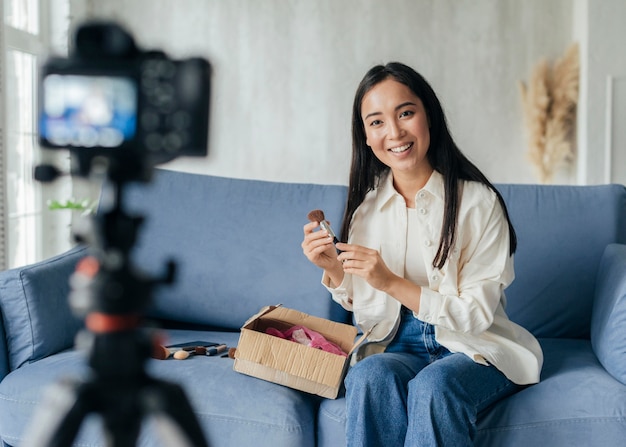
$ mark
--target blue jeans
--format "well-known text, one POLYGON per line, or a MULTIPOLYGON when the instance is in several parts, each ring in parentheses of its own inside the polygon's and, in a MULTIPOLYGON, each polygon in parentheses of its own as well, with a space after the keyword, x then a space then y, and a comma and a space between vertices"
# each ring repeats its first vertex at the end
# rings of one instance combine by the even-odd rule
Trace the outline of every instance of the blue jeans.
POLYGON ((357 447, 440 446, 467 447, 472 446, 478 412, 521 389, 494 367, 476 363, 464 354, 451 352, 436 342, 433 326, 414 318, 411 312, 403 308, 400 326, 397 334, 385 352, 367 357, 353 366, 345 379, 347 420, 346 427, 347 445, 357 447))

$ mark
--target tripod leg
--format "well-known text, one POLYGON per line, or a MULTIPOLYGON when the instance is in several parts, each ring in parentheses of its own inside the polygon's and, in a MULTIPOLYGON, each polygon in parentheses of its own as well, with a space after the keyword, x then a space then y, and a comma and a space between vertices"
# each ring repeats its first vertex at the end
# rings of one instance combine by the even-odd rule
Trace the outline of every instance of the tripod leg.
POLYGON ((164 442, 163 445, 187 447, 209 447, 191 406, 182 388, 175 384, 156 380, 152 386, 148 387, 144 401, 147 407, 145 411, 154 415, 156 428, 164 442))
POLYGON ((104 424, 105 444, 108 447, 135 447, 138 439, 144 415, 144 411, 140 403, 141 383, 134 383, 129 378, 129 383, 111 382, 103 382, 99 384, 99 401, 101 405, 99 409, 102 415, 104 424))
MULTIPOLYGON (((105 421, 105 445, 111 447, 135 447, 140 431, 141 421, 138 420, 131 424, 111 424, 105 421)), ((141 417, 139 414, 132 417, 141 417)))
POLYGON ((43 402, 34 413, 31 429, 27 432, 21 447, 40 447, 44 446, 55 447, 70 447, 78 432, 81 424, 89 410, 87 394, 88 388, 75 381, 65 381, 54 385, 46 391, 43 402))

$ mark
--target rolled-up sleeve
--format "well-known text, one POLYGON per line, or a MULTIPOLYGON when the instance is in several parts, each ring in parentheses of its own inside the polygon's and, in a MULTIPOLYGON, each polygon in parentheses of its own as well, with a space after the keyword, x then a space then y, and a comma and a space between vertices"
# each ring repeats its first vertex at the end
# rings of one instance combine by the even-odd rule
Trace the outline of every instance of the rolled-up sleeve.
POLYGON ((322 284, 331 294, 333 300, 339 304, 345 309, 349 311, 353 311, 352 288, 352 275, 345 274, 342 283, 336 287, 332 287, 330 279, 325 272, 321 280, 322 284))

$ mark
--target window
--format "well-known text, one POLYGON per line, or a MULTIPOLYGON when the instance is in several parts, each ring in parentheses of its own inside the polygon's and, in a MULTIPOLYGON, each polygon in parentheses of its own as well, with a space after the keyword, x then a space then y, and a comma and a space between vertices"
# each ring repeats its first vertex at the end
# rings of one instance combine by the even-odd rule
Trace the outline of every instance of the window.
MULTIPOLYGON (((49 36, 60 34, 51 25, 64 27, 66 37, 68 26, 68 0, 5 0, 3 13, 4 19, 0 42, 2 50, 3 67, 0 94, 0 105, 2 109, 0 131, 3 158, 1 162, 0 205, 2 220, 0 227, 0 267, 4 269, 35 262, 70 248, 69 227, 70 217, 63 212, 49 212, 46 206, 47 201, 56 198, 69 198, 71 194, 71 180, 67 179, 50 184, 40 184, 32 178, 33 167, 42 160, 43 154, 37 144, 36 125, 38 67, 46 53, 53 48, 56 53, 67 51, 62 38, 58 44, 49 36), (64 20, 55 19, 49 14, 53 12, 64 20)), ((63 150, 58 153, 46 155, 46 160, 66 167, 68 155, 63 150)))
POLYGON ((5 23, 8 25, 16 29, 20 29, 33 35, 39 35, 39 9, 38 0, 6 0, 5 23))
POLYGON ((39 248, 35 242, 42 237, 38 230, 42 227, 40 208, 41 201, 39 196, 41 188, 35 184, 30 173, 36 159, 34 143, 34 126, 33 113, 36 58, 31 54, 17 50, 8 50, 6 56, 7 113, 6 117, 7 169, 6 173, 7 177, 6 188, 7 192, 9 265, 14 266, 32 262, 40 256, 39 248))

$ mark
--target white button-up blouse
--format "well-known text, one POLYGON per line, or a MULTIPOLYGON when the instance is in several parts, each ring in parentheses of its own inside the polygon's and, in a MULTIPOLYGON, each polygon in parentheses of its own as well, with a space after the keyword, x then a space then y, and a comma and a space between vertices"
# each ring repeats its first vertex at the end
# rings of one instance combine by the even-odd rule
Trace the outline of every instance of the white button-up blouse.
MULTIPOLYGON (((509 255, 509 234, 507 222, 495 193, 479 182, 462 181, 462 196, 459 207, 455 241, 445 264, 441 269, 435 269, 432 264, 439 245, 444 211, 444 185, 442 175, 435 170, 428 182, 417 194, 415 200, 419 225, 414 229, 424 245, 420 247, 429 282, 428 287, 422 287, 419 312, 414 314, 419 319, 434 325, 437 341, 451 351, 464 353, 478 363, 492 364, 516 384, 529 384, 538 382, 543 360, 543 355, 539 343, 527 330, 510 321, 504 310, 506 303, 504 290, 514 279, 513 257, 509 255)), ((353 216, 348 242, 378 250, 389 269, 399 276, 404 276, 407 230, 407 213, 405 201, 393 186, 392 173, 382 180, 377 188, 369 192, 353 216)), ((331 293, 334 300, 353 313, 357 323, 364 332, 372 329, 369 340, 388 343, 395 334, 399 321, 401 303, 383 292, 373 288, 360 276, 346 274, 342 283, 338 287, 332 288, 327 275, 321 280, 331 293)))

